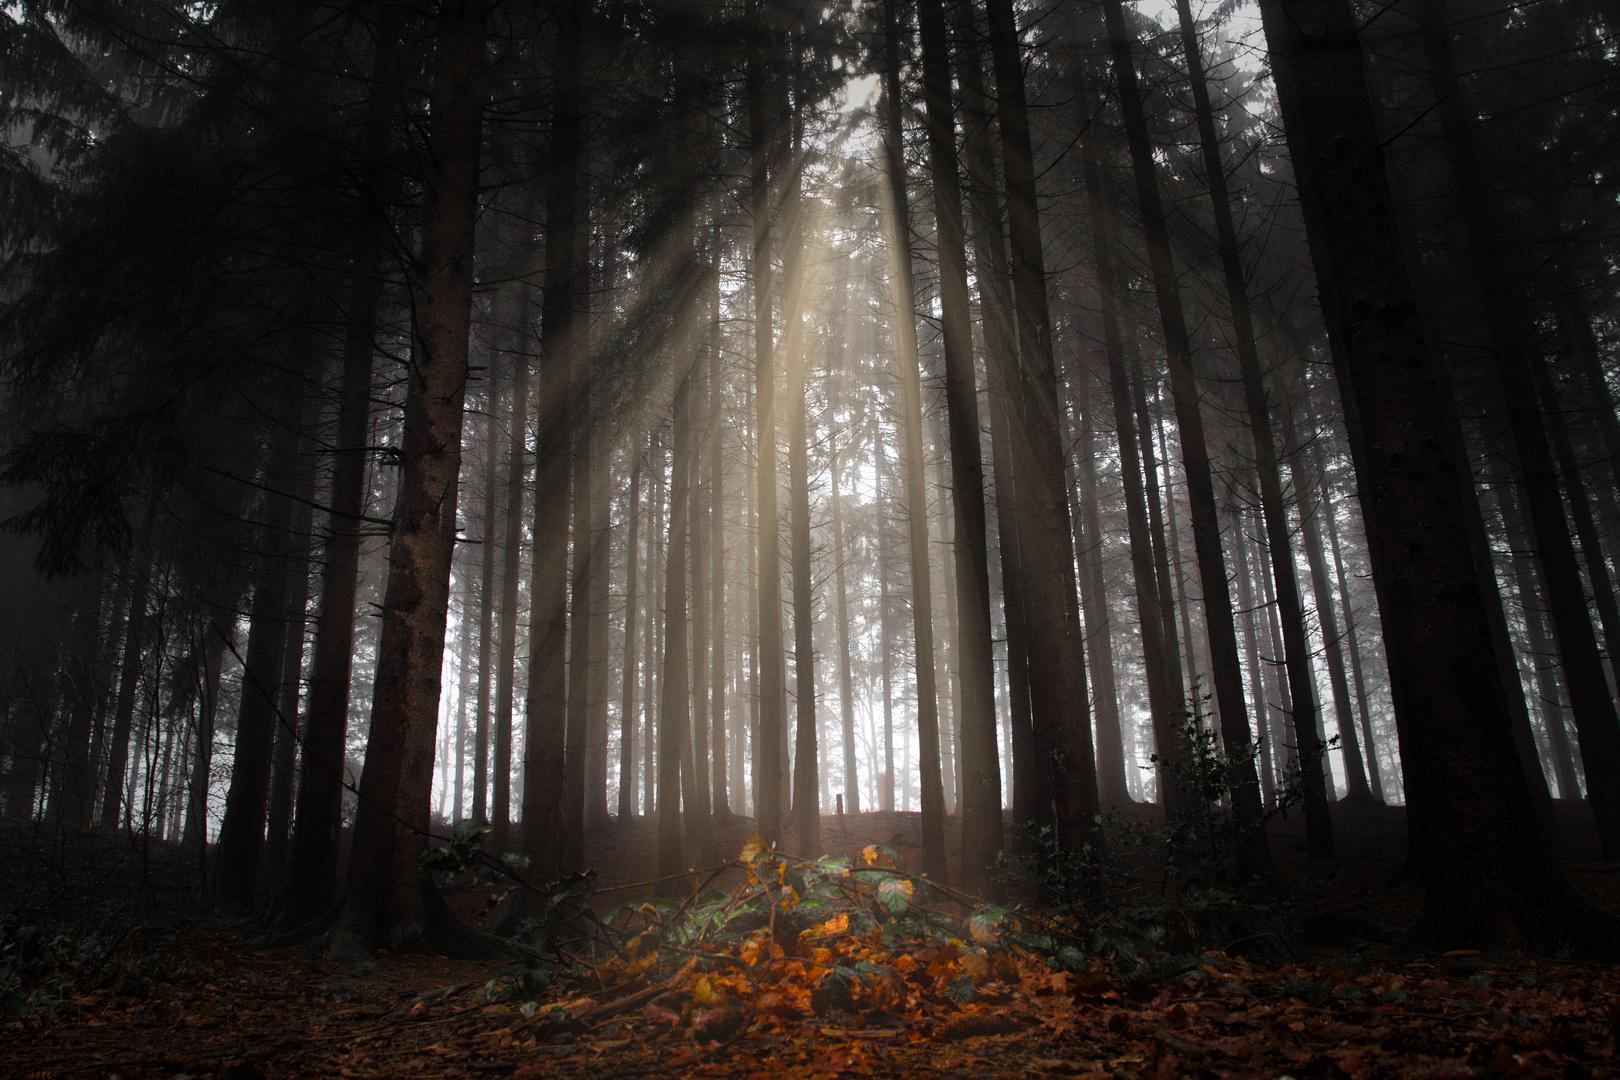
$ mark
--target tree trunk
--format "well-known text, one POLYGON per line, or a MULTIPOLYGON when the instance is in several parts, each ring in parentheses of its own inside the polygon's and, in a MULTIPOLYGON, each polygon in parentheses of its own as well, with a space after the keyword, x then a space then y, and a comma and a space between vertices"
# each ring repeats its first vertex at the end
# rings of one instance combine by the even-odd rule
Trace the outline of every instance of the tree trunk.
MULTIPOLYGON (((1347 782, 1347 800, 1353 804, 1372 802, 1372 795, 1350 704, 1340 634, 1332 597, 1332 586, 1327 575, 1317 514, 1318 509, 1328 517, 1333 513, 1331 504, 1322 502, 1312 509, 1301 503, 1302 540, 1312 577, 1314 599, 1327 662, 1347 782)), ((1293 473, 1296 490, 1303 496, 1310 486, 1300 482, 1302 478, 1297 467, 1293 473)))
POLYGON ((628 528, 625 562, 625 609, 620 730, 619 783, 617 814, 624 822, 636 815, 637 783, 635 748, 637 683, 639 678, 636 656, 637 637, 641 463, 640 432, 632 436, 630 447, 631 469, 627 508, 628 528))
MULTIPOLYGON (((1007 649, 1008 705, 1012 766, 1014 823, 1027 824, 1032 812, 1027 796, 1038 786, 1029 693, 1028 652, 1024 589, 1025 570, 1019 537, 1016 455, 1024 441, 1014 435, 1011 393, 1019 378, 1014 307, 1001 211, 996 192, 995 136, 990 117, 994 107, 986 92, 981 60, 975 51, 961 56, 957 69, 963 93, 965 167, 973 220, 972 240, 975 276, 979 286, 986 367, 1004 623, 1007 649)), ((959 5, 958 39, 969 42, 980 37, 975 4, 959 5)))
POLYGON ((946 22, 942 0, 919 0, 930 169, 935 205, 954 530, 953 540, 957 625, 954 643, 961 701, 955 714, 961 760, 962 887, 979 894, 992 887, 991 877, 1002 846, 1001 779, 997 740, 989 575, 983 467, 964 232, 946 22))
POLYGON ((583 102, 581 92, 583 9, 571 3, 557 4, 556 71, 551 110, 551 164, 545 226, 546 269, 542 289, 542 322, 531 587, 530 649, 523 769, 522 845, 535 877, 549 881, 566 870, 567 842, 567 620, 570 582, 568 573, 570 464, 574 448, 575 409, 571 400, 577 351, 583 339, 579 302, 581 197, 579 180, 583 146, 583 102))
POLYGON ((1020 549, 1024 559, 1031 710, 1036 756, 1043 770, 1030 804, 1034 819, 1055 829, 1058 841, 1071 850, 1100 839, 1095 826, 1098 803, 1082 632, 1077 596, 1069 584, 1074 560, 1045 269, 1021 52, 1011 0, 988 0, 987 7, 1009 218, 1010 259, 1020 360, 1015 433, 1028 441, 1028 484, 1018 488, 1020 549))
POLYGON ((725 517, 723 439, 724 433, 721 355, 722 342, 719 279, 715 274, 710 292, 710 321, 713 337, 709 350, 709 426, 707 436, 709 483, 708 510, 709 518, 710 594, 706 599, 710 606, 710 714, 712 733, 710 741, 711 771, 710 809, 711 829, 728 825, 732 817, 727 791, 726 648, 724 555, 725 541, 725 517))
POLYGON ((662 670, 658 662, 661 653, 664 603, 658 576, 664 532, 664 496, 666 485, 663 447, 658 429, 655 425, 650 450, 653 460, 653 481, 651 493, 652 530, 649 536, 645 591, 648 602, 648 625, 644 640, 642 672, 645 680, 642 724, 644 800, 643 814, 655 814, 657 803, 656 735, 657 711, 661 704, 662 670))
POLYGON ((445 0, 438 14, 429 128, 432 165, 425 200, 420 283, 412 317, 417 336, 407 383, 398 483, 369 734, 348 881, 349 899, 333 943, 339 951, 368 953, 380 940, 395 945, 423 939, 441 948, 460 947, 455 927, 418 859, 425 848, 451 565, 454 547, 473 278, 474 225, 477 213, 486 13, 482 0, 445 0))
MULTIPOLYGON (((676 385, 673 422, 674 437, 665 578, 663 672, 658 724, 657 803, 658 825, 658 878, 670 878, 683 870, 681 823, 681 760, 691 724, 688 664, 686 559, 689 518, 691 458, 690 405, 690 351, 690 333, 676 336, 676 385)), ((658 886, 662 892, 674 893, 673 883, 667 882, 658 886)), ((688 803, 689 814, 697 809, 688 803)), ((677 318, 690 319, 689 312, 677 318)))
POLYGON ((520 558, 527 395, 527 348, 504 349, 501 294, 496 294, 494 331, 487 383, 483 438, 485 456, 477 598, 476 695, 474 709, 474 820, 492 824, 489 846, 493 852, 504 853, 509 849, 511 824, 512 663, 492 662, 492 645, 495 657, 504 657, 502 647, 516 636, 516 611, 505 604, 509 595, 514 603, 519 582, 515 569, 520 558), (499 595, 497 591, 496 539, 502 506, 497 500, 499 471, 496 464, 500 397, 499 376, 503 352, 511 356, 514 368, 508 442, 515 443, 516 453, 508 452, 508 488, 504 502, 505 523, 499 595), (491 797, 491 739, 494 743, 493 801, 491 797), (497 697, 496 715, 492 718, 490 703, 492 689, 497 697), (503 687, 506 708, 500 708, 503 687))
POLYGON ((1422 819, 1423 934, 1444 946, 1485 940, 1499 911, 1515 912, 1534 936, 1563 931, 1579 947, 1610 953, 1620 950, 1620 921, 1571 887, 1537 836, 1472 562, 1456 476, 1463 464, 1449 459, 1431 402, 1434 388, 1406 269, 1367 86, 1354 14, 1346 0, 1261 0, 1261 10, 1324 311, 1341 345, 1342 392, 1353 411, 1352 429, 1374 575, 1382 580, 1380 603, 1387 649, 1401 685, 1397 697, 1408 798, 1422 819))
POLYGON ((395 90, 400 16, 394 5, 382 5, 359 153, 359 207, 346 312, 342 370, 333 447, 330 502, 304 722, 304 741, 281 922, 292 927, 316 917, 330 904, 335 892, 354 637, 360 546, 367 496, 366 480, 378 305, 381 298, 383 261, 392 235, 385 194, 395 90))
POLYGON ((1081 403, 1092 399, 1089 390, 1074 388, 1069 395, 1076 408, 1074 515, 1081 525, 1080 588, 1095 705, 1100 800, 1103 806, 1125 806, 1131 802, 1127 780, 1103 558, 1103 540, 1099 511, 1094 425, 1091 411, 1081 403))
MULTIPOLYGON (((311 568, 313 479, 305 468, 296 482, 296 497, 290 541, 289 581, 278 689, 278 710, 267 811, 267 831, 264 861, 266 875, 278 889, 284 882, 287 871, 297 746, 303 738, 298 723, 311 568)), ((306 406, 303 428, 309 431, 317 419, 306 406)))
POLYGON ((895 363, 901 395, 899 422, 901 427, 905 509, 909 542, 922 805, 920 871, 941 881, 948 880, 944 833, 944 797, 939 755, 939 718, 934 653, 926 471, 923 442, 919 355, 916 333, 908 184, 904 158, 900 57, 900 27, 896 0, 885 0, 884 148, 886 167, 884 193, 886 238, 890 252, 889 287, 894 310, 895 363))
MULTIPOLYGON (((1383 786, 1376 741, 1370 716, 1370 709, 1357 633, 1354 606, 1344 567, 1335 515, 1329 512, 1325 518, 1339 594, 1345 617, 1344 639, 1347 645, 1363 737, 1363 744, 1372 796, 1377 802, 1388 803, 1383 786)), ((1322 481, 1321 494, 1324 505, 1333 506, 1325 475, 1322 481)))
MULTIPOLYGON (((572 384, 569 396, 571 442, 571 565, 568 628, 570 639, 567 674, 562 870, 572 873, 583 869, 589 747, 589 692, 592 667, 593 621, 591 590, 595 544, 593 525, 595 503, 589 336, 589 257, 584 193, 577 192, 574 298, 574 346, 570 360, 572 384)), ((575 162, 583 159, 582 147, 574 155, 575 162)))
POLYGON ((769 55, 759 0, 747 0, 749 32, 745 76, 750 147, 750 190, 752 218, 751 278, 754 292, 754 315, 756 396, 757 576, 759 717, 755 748, 755 816, 759 835, 769 844, 781 839, 782 819, 781 793, 783 764, 780 748, 784 730, 785 663, 781 603, 780 534, 777 478, 778 468, 775 412, 770 231, 771 206, 769 179, 772 153, 777 137, 772 131, 766 94, 767 69, 775 57, 769 55))
MULTIPOLYGON (((1560 797, 1566 799, 1581 798, 1581 787, 1565 724, 1566 712, 1557 669, 1558 653, 1550 633, 1545 609, 1540 599, 1545 594, 1538 580, 1538 565, 1532 554, 1519 504, 1512 489, 1506 485, 1496 484, 1487 488, 1502 519, 1525 627, 1530 660, 1543 723, 1547 731, 1560 797)), ((1534 799, 1537 779, 1545 790, 1547 782, 1537 756, 1525 761, 1527 785, 1534 799)), ((1521 756, 1525 755, 1524 739, 1518 739, 1515 744, 1521 756)), ((1529 741, 1530 750, 1535 751, 1533 734, 1529 741)))
POLYGON ((1267 705, 1256 626, 1252 576, 1248 552, 1248 542, 1242 511, 1233 511, 1234 549, 1237 559, 1236 576, 1238 599, 1243 615, 1244 649, 1247 661, 1247 676, 1253 701, 1253 715, 1258 719, 1259 735, 1259 765, 1262 796, 1268 805, 1273 803, 1276 785, 1273 758, 1274 748, 1268 725, 1269 710, 1267 705))
POLYGON ((283 669, 292 581, 291 541, 296 473, 296 454, 305 390, 302 373, 294 361, 281 389, 280 414, 274 436, 267 441, 264 504, 258 534, 259 565, 256 569, 230 785, 213 861, 212 903, 227 912, 244 913, 253 911, 263 852, 274 742, 279 719, 278 688, 283 669))
POLYGON ((1534 360, 1537 391, 1559 471, 1563 478, 1563 486, 1592 591, 1592 606, 1597 610, 1612 669, 1616 666, 1613 658, 1616 647, 1620 645, 1620 611, 1588 495, 1589 490, 1597 490, 1600 481, 1589 486, 1583 479, 1582 472, 1545 356, 1539 356, 1534 360))

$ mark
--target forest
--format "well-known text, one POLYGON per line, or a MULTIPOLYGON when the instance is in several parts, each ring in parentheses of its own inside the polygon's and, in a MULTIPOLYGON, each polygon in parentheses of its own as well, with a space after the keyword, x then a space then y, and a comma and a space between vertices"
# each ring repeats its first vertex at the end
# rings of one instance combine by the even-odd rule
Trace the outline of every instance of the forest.
POLYGON ((1620 12, 1598 0, 495 0, 7 0, 0 27, 0 1077, 520 1075, 1596 1076, 1620 1054, 1620 200, 1620 12))

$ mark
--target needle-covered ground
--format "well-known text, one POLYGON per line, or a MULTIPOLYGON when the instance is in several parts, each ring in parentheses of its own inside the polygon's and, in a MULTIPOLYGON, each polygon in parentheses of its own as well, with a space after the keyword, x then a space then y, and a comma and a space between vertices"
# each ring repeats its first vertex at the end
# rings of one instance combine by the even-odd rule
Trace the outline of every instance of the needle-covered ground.
MULTIPOLYGON (((15 910, 4 921, 0 1077, 785 1076, 1407 1077, 1591 1076, 1615 1073, 1620 981, 1611 967, 1525 954, 1507 934, 1499 951, 1434 955, 1403 947, 1397 934, 1418 896, 1388 881, 1401 856, 1399 812, 1339 810, 1342 859, 1331 865, 1305 863, 1290 821, 1274 828, 1288 894, 1265 907, 1207 902, 1166 905, 1144 895, 1121 902, 1137 921, 1017 904, 979 906, 925 886, 903 870, 915 817, 868 814, 829 829, 829 858, 809 863, 748 847, 746 822, 720 836, 736 856, 720 870, 659 900, 630 880, 652 838, 646 823, 603 842, 588 917, 577 911, 583 884, 528 932, 530 956, 507 965, 388 954, 358 968, 328 960, 319 941, 273 947, 256 928, 173 918, 186 907, 188 868, 172 852, 101 838, 98 894, 87 890, 85 853, 14 825, 4 832, 14 891, 68 885, 71 854, 82 892, 15 910)), ((1568 865, 1581 885, 1613 902, 1614 875, 1591 861, 1577 806, 1565 807, 1568 865)), ((481 889, 454 894, 469 917, 485 904, 481 889)))

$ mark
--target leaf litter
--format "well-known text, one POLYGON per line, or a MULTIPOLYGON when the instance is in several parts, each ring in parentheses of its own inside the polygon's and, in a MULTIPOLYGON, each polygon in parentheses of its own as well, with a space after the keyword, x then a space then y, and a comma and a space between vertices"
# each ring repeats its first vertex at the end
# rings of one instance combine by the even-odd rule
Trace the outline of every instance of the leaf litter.
POLYGON ((192 1077, 589 1076, 1037 1076, 1107 1078, 1219 1077, 1579 1077, 1611 1073, 1620 1018, 1620 981, 1609 967, 1465 951, 1418 957, 1351 954, 1324 961, 1261 963, 1215 951, 1175 954, 1143 937, 1123 949, 1086 949, 1077 928, 1044 923, 1040 911, 981 904, 905 871, 894 848, 871 844, 854 857, 798 860, 751 840, 723 869, 741 873, 741 885, 636 901, 598 918, 574 895, 528 932, 530 958, 508 966, 400 954, 339 974, 306 948, 245 952, 203 926, 174 932, 138 977, 119 975, 99 953, 89 971, 79 959, 19 961, 30 941, 11 924, 0 944, 11 1016, 0 1033, 0 1077, 192 1077), (48 968, 57 982, 30 985, 28 975, 48 968))

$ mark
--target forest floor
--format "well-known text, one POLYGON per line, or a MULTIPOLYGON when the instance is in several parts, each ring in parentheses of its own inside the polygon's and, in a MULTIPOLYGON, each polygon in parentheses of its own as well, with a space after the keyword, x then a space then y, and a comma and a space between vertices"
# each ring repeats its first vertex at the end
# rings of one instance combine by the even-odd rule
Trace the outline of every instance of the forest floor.
MULTIPOLYGON (((516 1076, 599 1077, 681 1076, 1158 1077, 1619 1076, 1620 980, 1613 967, 1531 955, 1509 937, 1497 951, 1432 954, 1401 943, 1421 896, 1392 880, 1405 850, 1401 810, 1339 806, 1334 812, 1340 858, 1330 864, 1307 861, 1298 814, 1272 827, 1286 893, 1261 911, 1283 944, 1259 951, 1210 931, 1140 943, 1141 962, 1069 957, 1066 970, 1022 939, 982 920, 959 921, 960 936, 918 931, 919 921, 880 929, 856 907, 826 909, 680 949, 676 926, 703 906, 718 911, 748 892, 800 882, 789 861, 736 862, 710 884, 732 898, 641 909, 661 933, 628 940, 619 959, 547 979, 534 967, 395 953, 358 966, 327 958, 319 943, 273 947, 259 928, 199 918, 195 865, 169 848, 110 833, 63 837, 31 823, 0 824, 0 1077, 188 1078, 516 1076)), ((597 839, 592 851, 596 913, 648 896, 644 868, 653 864, 654 825, 641 820, 597 839)), ((891 854, 916 857, 917 814, 872 814, 826 819, 826 849, 880 875, 891 854)), ((1620 907, 1620 867, 1601 864, 1583 805, 1560 806, 1566 846, 1559 858, 1579 886, 1620 907)), ((865 899, 930 910, 892 875, 865 899)), ((487 909, 484 891, 460 890, 450 901, 470 921, 487 909)), ((751 828, 743 821, 720 834, 720 852, 742 852, 751 828)))

